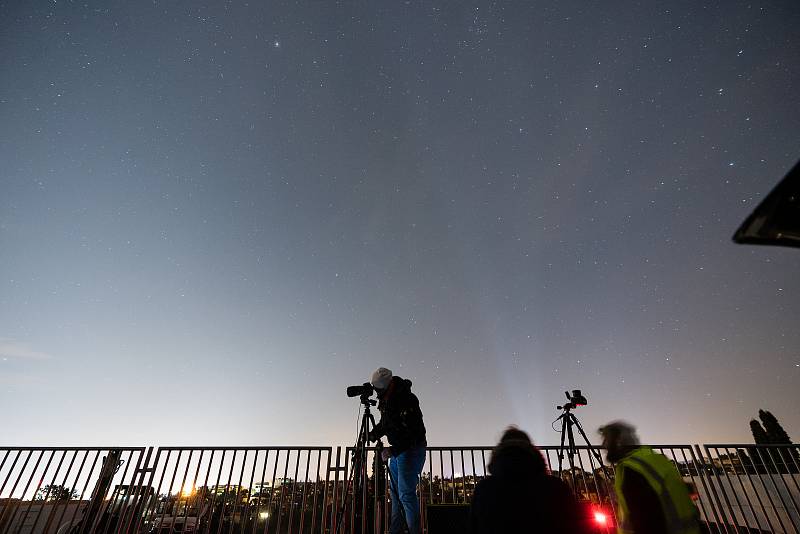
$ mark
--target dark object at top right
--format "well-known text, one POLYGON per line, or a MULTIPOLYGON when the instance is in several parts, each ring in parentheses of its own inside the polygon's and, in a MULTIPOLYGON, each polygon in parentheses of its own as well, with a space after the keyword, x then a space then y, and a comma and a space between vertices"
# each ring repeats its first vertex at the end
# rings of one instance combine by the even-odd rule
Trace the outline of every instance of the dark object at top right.
POLYGON ((792 169, 758 206, 748 218, 741 225, 733 236, 733 241, 740 244, 755 244, 800 247, 800 161, 792 169))

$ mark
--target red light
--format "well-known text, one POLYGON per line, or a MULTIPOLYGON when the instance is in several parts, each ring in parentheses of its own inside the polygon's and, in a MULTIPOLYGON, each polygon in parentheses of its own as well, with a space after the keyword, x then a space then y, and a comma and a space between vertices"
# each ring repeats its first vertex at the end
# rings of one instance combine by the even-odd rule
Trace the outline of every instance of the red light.
POLYGON ((601 525, 606 525, 608 521, 608 516, 604 513, 600 511, 595 511, 594 514, 594 518, 595 522, 601 525))

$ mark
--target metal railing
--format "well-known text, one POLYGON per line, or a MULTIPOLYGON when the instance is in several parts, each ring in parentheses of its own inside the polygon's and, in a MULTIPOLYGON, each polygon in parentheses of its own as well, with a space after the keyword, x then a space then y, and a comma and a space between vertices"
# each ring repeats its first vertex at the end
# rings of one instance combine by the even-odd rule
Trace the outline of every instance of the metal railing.
MULTIPOLYGON (((161 447, 155 458, 152 485, 158 498, 156 506, 145 521, 148 531, 168 534, 178 529, 186 531, 189 514, 193 514, 193 530, 221 534, 243 533, 325 532, 327 516, 325 510, 329 489, 328 476, 332 449, 328 447, 255 447, 215 448, 161 447)), ((133 531, 141 532, 141 526, 133 531)))
POLYGON ((115 488, 122 487, 129 478, 133 477, 142 464, 145 448, 88 447, 82 448, 27 448, 11 447, 0 449, 0 532, 18 534, 70 531, 79 526, 84 532, 97 531, 107 513, 115 488))
MULTIPOLYGON (((461 447, 426 447, 426 460, 420 477, 419 488, 420 508, 423 515, 423 524, 427 523, 425 513, 429 505, 470 505, 476 484, 489 474, 487 469, 491 456, 492 446, 465 446, 461 447)), ((587 446, 577 446, 572 460, 565 452, 559 462, 559 446, 539 446, 551 473, 565 481, 571 488, 580 503, 591 503, 608 515, 608 523, 593 525, 593 532, 615 532, 613 469, 602 457, 598 460, 587 446)), ((653 449, 669 458, 692 486, 702 486, 705 482, 702 478, 703 469, 694 448, 689 445, 651 445, 653 449)), ((719 524, 717 510, 712 502, 705 499, 697 499, 697 504, 703 518, 709 517, 708 523, 719 524)), ((381 514, 363 514, 371 518, 375 515, 382 515, 384 532, 388 532, 388 520, 391 508, 391 502, 378 502, 377 491, 370 500, 377 511, 382 506, 386 511, 381 514)), ((373 465, 375 449, 369 447, 367 466, 373 465)), ((353 452, 353 448, 347 448, 348 457, 353 452)), ((385 483, 389 484, 388 475, 385 483)))
MULTIPOLYGON (((374 477, 375 448, 366 450, 365 482, 358 496, 349 484, 352 448, 312 447, 130 447, 42 448, 0 447, 0 534, 330 534, 388 532, 391 503, 388 476, 374 477)), ((708 445, 660 445, 652 447, 672 461, 687 483, 694 487, 699 515, 711 532, 800 532, 800 447, 792 445, 754 445, 716 444, 708 445)), ((423 525, 429 524, 426 512, 441 505, 467 510, 477 484, 487 475, 492 446, 428 447, 419 486, 423 525)), ((583 447, 577 447, 571 463, 565 455, 559 472, 558 447, 540 447, 551 472, 568 483, 579 500, 602 507, 612 520, 606 526, 596 525, 596 532, 613 531, 613 469, 583 447)))
POLYGON ((709 491, 713 495, 725 523, 759 531, 776 532, 800 532, 800 445, 758 445, 710 444, 703 446, 706 460, 705 464, 709 491))

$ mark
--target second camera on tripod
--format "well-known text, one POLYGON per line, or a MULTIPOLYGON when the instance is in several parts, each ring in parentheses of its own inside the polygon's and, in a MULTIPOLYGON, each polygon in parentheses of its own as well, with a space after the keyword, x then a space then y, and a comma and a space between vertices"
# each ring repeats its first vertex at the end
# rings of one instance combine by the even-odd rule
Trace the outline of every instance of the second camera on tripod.
POLYGON ((569 402, 562 406, 555 407, 560 410, 571 410, 579 406, 584 406, 588 404, 586 397, 582 394, 580 389, 575 389, 570 393, 569 391, 565 391, 565 394, 569 402))

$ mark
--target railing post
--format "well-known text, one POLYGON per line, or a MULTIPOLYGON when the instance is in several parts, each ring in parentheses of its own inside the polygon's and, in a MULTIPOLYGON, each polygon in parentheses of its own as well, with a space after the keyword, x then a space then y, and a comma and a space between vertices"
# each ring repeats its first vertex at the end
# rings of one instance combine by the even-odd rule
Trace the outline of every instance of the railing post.
POLYGON ((122 530, 118 529, 117 533, 137 532, 144 512, 149 508, 149 500, 148 489, 150 489, 155 470, 155 465, 150 466, 150 462, 154 448, 152 446, 147 448, 144 459, 140 458, 132 477, 132 481, 134 485, 131 497, 131 514, 129 520, 122 517, 120 523, 122 530), (145 477, 150 472, 150 478, 145 486, 145 477), (128 529, 131 525, 134 529, 128 529))
MULTIPOLYGON (((700 479, 702 486, 709 498, 709 504, 710 508, 713 513, 713 517, 709 517, 703 508, 706 522, 710 523, 713 518, 721 526, 720 527, 724 528, 724 532, 728 532, 727 523, 715 485, 715 481, 711 479, 706 467, 705 458, 699 444, 695 444, 691 450, 692 454, 697 457, 694 461, 694 466, 700 479)), ((695 489, 699 492, 700 488, 695 489)))
MULTIPOLYGON (((342 450, 341 446, 336 446, 336 458, 335 465, 331 467, 329 465, 329 476, 332 471, 334 474, 333 494, 331 510, 331 532, 338 534, 337 530, 339 526, 337 523, 339 506, 339 473, 345 471, 346 471, 346 463, 342 467, 341 460, 342 450)), ((342 498, 344 503, 345 496, 343 494, 342 498)))
POLYGON ((106 495, 113 481, 113 477, 119 467, 122 450, 118 449, 110 449, 104 458, 96 484, 93 490, 90 502, 87 511, 82 520, 82 524, 80 528, 80 532, 93 532, 101 518, 101 514, 106 495))

